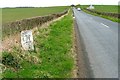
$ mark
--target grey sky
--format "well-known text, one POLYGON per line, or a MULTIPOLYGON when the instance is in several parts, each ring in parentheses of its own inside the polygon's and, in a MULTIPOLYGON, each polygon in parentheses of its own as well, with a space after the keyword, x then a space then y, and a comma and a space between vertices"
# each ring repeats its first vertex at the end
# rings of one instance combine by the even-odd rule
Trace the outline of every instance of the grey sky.
POLYGON ((84 4, 82 5, 89 4, 95 4, 100 5, 98 4, 102 5, 100 4, 109 5, 118 5, 119 0, 0 0, 0 7, 13 7, 28 6, 40 7, 51 6, 62 6, 74 4, 84 4))

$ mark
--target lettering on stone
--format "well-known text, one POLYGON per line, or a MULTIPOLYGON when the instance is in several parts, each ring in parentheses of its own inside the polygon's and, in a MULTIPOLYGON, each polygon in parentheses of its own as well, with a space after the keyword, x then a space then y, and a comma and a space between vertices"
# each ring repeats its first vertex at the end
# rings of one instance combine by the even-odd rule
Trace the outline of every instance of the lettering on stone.
POLYGON ((21 34, 21 43, 24 50, 34 50, 33 41, 33 39, 32 30, 25 30, 27 31, 22 31, 21 34))

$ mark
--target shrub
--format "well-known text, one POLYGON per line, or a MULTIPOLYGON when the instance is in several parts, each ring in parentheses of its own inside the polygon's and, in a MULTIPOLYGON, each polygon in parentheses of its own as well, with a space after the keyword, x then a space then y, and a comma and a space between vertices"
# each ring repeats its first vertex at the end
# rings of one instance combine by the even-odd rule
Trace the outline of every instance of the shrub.
POLYGON ((3 52, 4 56, 3 54, 2 60, 2 64, 6 65, 4 66, 9 66, 15 68, 15 69, 19 69, 20 67, 20 66, 17 59, 11 54, 7 52, 3 52))

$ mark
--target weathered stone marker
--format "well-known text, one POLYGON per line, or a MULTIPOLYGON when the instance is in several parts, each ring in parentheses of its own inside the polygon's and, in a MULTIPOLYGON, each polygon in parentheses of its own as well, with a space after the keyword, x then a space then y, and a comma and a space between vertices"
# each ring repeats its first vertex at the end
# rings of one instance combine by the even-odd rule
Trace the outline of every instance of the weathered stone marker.
POLYGON ((96 8, 92 5, 91 4, 88 8, 87 6, 87 9, 94 9, 96 8))
POLYGON ((21 43, 24 50, 34 50, 33 41, 33 39, 32 30, 25 30, 27 31, 22 31, 21 34, 21 43))

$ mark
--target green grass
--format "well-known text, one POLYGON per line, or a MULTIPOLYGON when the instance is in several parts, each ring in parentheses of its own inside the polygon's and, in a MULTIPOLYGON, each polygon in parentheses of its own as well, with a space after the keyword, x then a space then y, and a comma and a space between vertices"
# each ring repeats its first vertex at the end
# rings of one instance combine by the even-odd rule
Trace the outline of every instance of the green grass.
POLYGON ((91 14, 95 16, 99 16, 110 20, 114 22, 119 22, 120 24, 120 19, 107 16, 101 15, 99 15, 95 13, 90 12, 86 10, 82 10, 85 12, 91 14))
POLYGON ((42 16, 50 14, 62 12, 69 7, 64 6, 62 7, 52 7, 38 8, 3 8, 2 11, 2 18, 3 16, 2 21, 3 24, 14 21, 19 20, 26 18, 28 18, 38 16, 42 16))
MULTIPOLYGON (((93 10, 101 12, 105 12, 118 13, 118 6, 116 5, 94 5, 95 9, 93 10)), ((81 5, 81 8, 86 8, 90 6, 87 5, 81 5)), ((120 6, 119 5, 119 7, 120 7, 120 6)))
POLYGON ((96 5, 95 8, 96 11, 105 12, 119 13, 118 12, 118 6, 116 5, 102 5, 104 6, 100 5, 96 5))
MULTIPOLYGON (((19 62, 21 68, 19 68, 15 71, 11 68, 9 66, 5 72, 3 72, 3 77, 8 78, 19 78, 17 77, 24 78, 68 78, 72 77, 72 72, 74 65, 74 60, 72 56, 72 50, 71 52, 72 46, 72 41, 73 35, 72 37, 73 26, 73 22, 72 17, 70 12, 69 15, 65 16, 64 18, 59 21, 55 22, 48 27, 46 28, 38 29, 39 33, 37 32, 39 34, 34 35, 35 51, 21 51, 21 49, 17 47, 13 48, 13 51, 7 54, 9 54, 11 53, 19 62), (38 62, 36 63, 34 63, 34 60, 31 60, 30 62, 29 56, 34 57, 32 56, 36 56, 38 58, 38 62), (26 55, 23 58, 22 54, 26 55)), ((3 52, 3 56, 5 54, 6 52, 3 52)))
MULTIPOLYGON (((118 13, 118 6, 114 5, 94 5, 95 9, 93 10, 100 12, 107 12, 114 13, 118 13)), ((95 13, 90 12, 84 9, 85 8, 89 7, 87 6, 89 5, 83 5, 79 6, 81 7, 83 11, 93 15, 102 17, 110 20, 114 22, 119 22, 120 24, 120 19, 108 16, 103 15, 99 15, 95 13)), ((120 6, 119 5, 119 7, 120 7, 120 6)))

